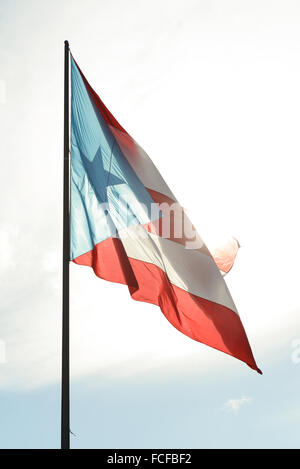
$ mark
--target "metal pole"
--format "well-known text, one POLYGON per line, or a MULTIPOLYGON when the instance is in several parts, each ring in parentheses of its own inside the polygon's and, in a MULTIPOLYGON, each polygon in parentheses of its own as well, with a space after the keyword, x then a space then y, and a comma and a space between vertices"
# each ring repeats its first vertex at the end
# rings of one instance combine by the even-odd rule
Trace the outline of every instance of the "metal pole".
POLYGON ((61 449, 70 449, 70 376, 69 353, 69 270, 70 248, 70 211, 69 206, 70 202, 69 175, 69 85, 69 43, 65 40, 64 57, 64 175, 63 198, 63 286, 62 284, 63 292, 62 327, 62 378, 61 401, 61 449))

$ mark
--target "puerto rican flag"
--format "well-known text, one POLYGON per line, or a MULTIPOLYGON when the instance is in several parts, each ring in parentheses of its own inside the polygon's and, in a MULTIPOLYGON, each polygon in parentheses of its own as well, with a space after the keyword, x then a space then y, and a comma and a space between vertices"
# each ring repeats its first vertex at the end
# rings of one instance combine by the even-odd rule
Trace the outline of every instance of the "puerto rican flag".
POLYGON ((193 339, 238 358, 260 373, 255 361, 242 323, 223 277, 231 268, 239 246, 235 239, 211 253, 205 245, 150 158, 115 119, 89 84, 71 55, 72 94, 71 99, 71 251, 71 260, 77 264, 91 266, 98 277, 110 281, 127 285, 132 299, 157 305, 170 323, 181 332, 193 339))

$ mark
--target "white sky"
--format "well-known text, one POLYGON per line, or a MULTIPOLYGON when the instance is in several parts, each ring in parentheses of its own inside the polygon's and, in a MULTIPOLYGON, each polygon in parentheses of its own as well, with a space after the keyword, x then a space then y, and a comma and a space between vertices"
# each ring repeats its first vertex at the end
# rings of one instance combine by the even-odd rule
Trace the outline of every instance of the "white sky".
MULTIPOLYGON (((63 41, 68 38, 74 56, 91 84, 117 119, 148 153, 190 216, 202 237, 209 243, 213 236, 229 233, 237 237, 242 245, 236 264, 227 281, 252 345, 258 367, 275 358, 280 345, 290 337, 290 331, 299 336, 299 246, 300 56, 300 4, 296 1, 209 1, 136 1, 19 1, 2 1, 0 8, 0 80, 6 95, 0 104, 2 185, 1 190, 0 254, 1 296, 0 338, 6 342, 7 364, 1 364, 0 386, 24 388, 59 380, 61 293, 63 91, 63 41)), ((125 287, 101 281, 87 268, 71 265, 72 375, 79 376, 103 369, 117 375, 130 374, 145 368, 168 365, 173 371, 178 361, 185 366, 196 366, 198 373, 209 367, 238 370, 242 363, 190 340, 173 329, 156 307, 132 301, 125 287)))

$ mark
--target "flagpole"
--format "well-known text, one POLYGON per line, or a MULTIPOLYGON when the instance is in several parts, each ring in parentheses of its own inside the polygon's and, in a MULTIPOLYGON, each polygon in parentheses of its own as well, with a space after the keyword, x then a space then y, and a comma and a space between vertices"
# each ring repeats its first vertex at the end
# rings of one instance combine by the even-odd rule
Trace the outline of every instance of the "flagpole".
POLYGON ((69 174, 69 82, 69 44, 66 40, 64 43, 64 168, 63 203, 63 284, 62 327, 62 361, 61 406, 61 449, 70 449, 70 375, 69 352, 69 270, 70 248, 70 216, 69 207, 70 203, 69 174))

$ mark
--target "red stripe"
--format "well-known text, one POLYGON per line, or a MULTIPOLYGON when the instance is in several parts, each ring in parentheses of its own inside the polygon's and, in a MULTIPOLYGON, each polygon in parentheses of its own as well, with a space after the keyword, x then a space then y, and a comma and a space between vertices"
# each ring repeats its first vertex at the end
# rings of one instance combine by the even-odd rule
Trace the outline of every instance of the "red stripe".
POLYGON ((110 238, 97 244, 92 251, 90 251, 80 256, 73 260, 76 264, 88 266, 92 267, 96 275, 101 278, 112 282, 124 284, 134 288, 138 288, 135 276, 132 270, 131 265, 124 249, 123 245, 119 239, 114 238, 110 238))
POLYGON ((162 217, 157 220, 154 220, 145 225, 144 228, 151 233, 185 246, 195 246, 194 249, 211 256, 209 251, 202 241, 194 227, 191 223, 184 210, 178 202, 159 192, 148 188, 146 188, 154 202, 157 203, 162 214, 162 217), (191 236, 190 238, 186 236, 186 232, 191 236), (169 209, 173 207, 175 211, 169 209), (168 230, 166 233, 166 226, 168 230))
POLYGON ((92 267, 96 275, 103 279, 128 285, 130 293, 133 299, 158 305, 167 319, 176 329, 195 340, 233 356, 246 363, 253 369, 261 373, 256 364, 245 332, 239 316, 234 312, 226 307, 191 294, 180 288, 171 284, 164 271, 155 265, 127 257, 126 253, 120 240, 111 238, 96 245, 93 250, 74 259, 75 263, 92 267))
POLYGON ((155 202, 159 204, 165 203, 169 205, 173 205, 175 203, 179 203, 175 200, 174 200, 162 193, 149 188, 146 188, 149 193, 154 201, 155 202))

